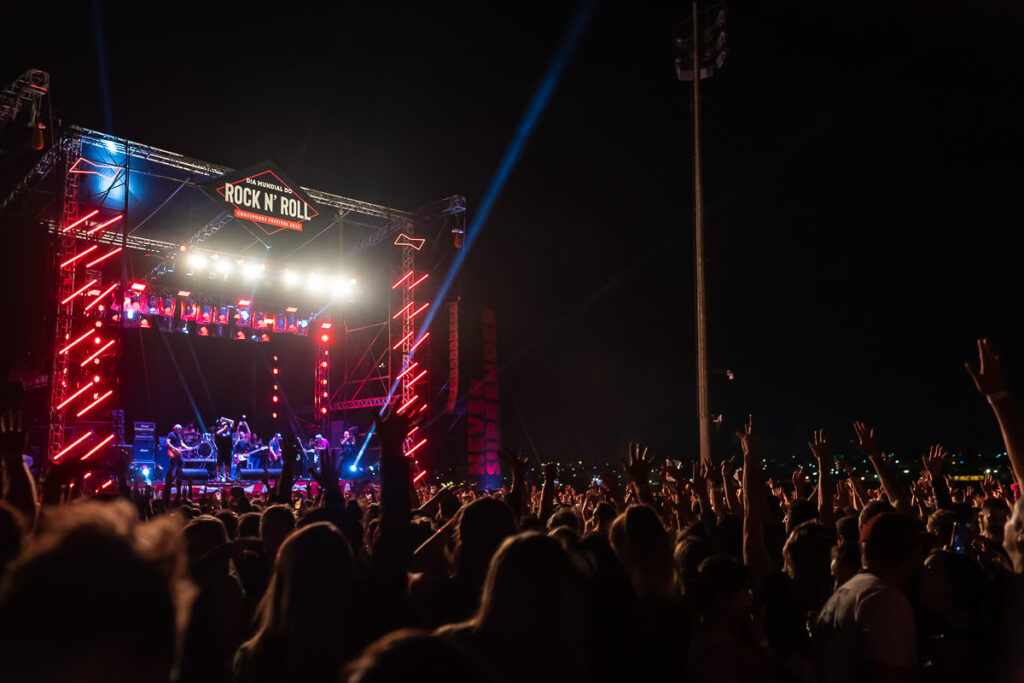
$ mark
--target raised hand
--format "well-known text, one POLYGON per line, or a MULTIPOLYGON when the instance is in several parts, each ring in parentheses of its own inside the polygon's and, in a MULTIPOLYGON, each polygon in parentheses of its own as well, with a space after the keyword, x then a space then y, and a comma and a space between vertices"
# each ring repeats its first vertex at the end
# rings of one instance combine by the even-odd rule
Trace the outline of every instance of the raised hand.
POLYGON ((831 469, 833 461, 831 447, 824 435, 823 429, 819 429, 813 433, 812 440, 807 443, 812 453, 819 462, 819 469, 826 468, 831 469))
POLYGON ((628 447, 628 460, 622 460, 623 466, 633 482, 647 482, 655 462, 654 454, 649 454, 649 449, 637 442, 631 442, 628 447))
POLYGON ((850 441, 858 450, 863 455, 870 458, 882 456, 882 452, 875 436, 875 430, 869 427, 863 422, 858 421, 853 424, 857 439, 850 441))
POLYGON ((942 477, 942 472, 943 460, 949 453, 939 444, 935 444, 930 447, 928 453, 922 455, 922 461, 926 471, 933 480, 942 477))
POLYGON ((752 457, 756 457, 760 452, 760 444, 761 446, 760 436, 754 431, 752 423, 752 416, 748 416, 748 420, 736 433, 740 441, 743 454, 745 458, 752 457))
POLYGON ((706 495, 707 491, 707 478, 710 472, 710 465, 703 461, 698 461, 693 463, 692 476, 693 489, 700 495, 706 495))
POLYGON ((524 482, 529 459, 520 452, 515 452, 509 449, 501 449, 497 453, 499 459, 505 466, 506 471, 510 472, 513 477, 513 481, 524 482))
POLYGON ((979 363, 976 368, 970 362, 965 363, 965 368, 973 380, 978 391, 988 397, 1004 391, 1000 368, 1000 357, 993 352, 987 338, 982 338, 977 341, 979 356, 979 363))
POLYGON ((553 462, 550 462, 543 465, 543 472, 545 483, 550 482, 553 484, 558 477, 558 470, 557 463, 553 462))
POLYGON ((735 470, 735 466, 734 457, 721 461, 721 472, 723 483, 731 479, 735 470))

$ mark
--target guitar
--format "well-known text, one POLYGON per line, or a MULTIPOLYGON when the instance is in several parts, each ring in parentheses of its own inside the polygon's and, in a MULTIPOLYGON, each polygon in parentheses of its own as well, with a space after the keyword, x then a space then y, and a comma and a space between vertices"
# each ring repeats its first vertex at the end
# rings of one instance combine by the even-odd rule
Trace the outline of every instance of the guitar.
POLYGON ((248 452, 244 453, 239 453, 233 454, 233 459, 235 464, 248 461, 248 459, 256 454, 268 449, 270 446, 263 446, 248 452))
POLYGON ((191 451, 197 450, 202 444, 197 444, 196 446, 188 447, 182 447, 176 451, 174 449, 169 443, 167 449, 167 454, 169 458, 173 460, 178 457, 183 457, 187 453, 191 451))

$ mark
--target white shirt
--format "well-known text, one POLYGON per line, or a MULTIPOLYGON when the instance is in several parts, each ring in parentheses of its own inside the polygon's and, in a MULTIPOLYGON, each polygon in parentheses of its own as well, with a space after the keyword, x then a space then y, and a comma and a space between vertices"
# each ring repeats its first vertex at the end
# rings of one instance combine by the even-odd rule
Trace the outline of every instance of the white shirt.
POLYGON ((820 679, 824 683, 858 683, 869 680, 867 662, 913 670, 918 667, 916 643, 916 628, 911 604, 901 590, 885 582, 873 573, 865 571, 856 575, 837 589, 821 610, 814 631, 815 660, 820 679))

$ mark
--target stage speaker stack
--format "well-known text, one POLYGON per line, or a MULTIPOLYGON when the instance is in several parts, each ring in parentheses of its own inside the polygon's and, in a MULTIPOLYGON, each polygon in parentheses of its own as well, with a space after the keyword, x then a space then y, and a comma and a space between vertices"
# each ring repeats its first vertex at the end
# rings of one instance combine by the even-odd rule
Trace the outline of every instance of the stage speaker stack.
MULTIPOLYGON (((155 436, 155 423, 151 422, 136 421, 134 424, 134 443, 132 451, 132 461, 138 463, 157 463, 157 444, 155 436)), ((166 468, 166 461, 162 464, 166 468)))
POLYGON ((207 480, 211 477, 209 471, 205 468, 183 468, 181 476, 182 479, 191 481, 200 480, 207 480))

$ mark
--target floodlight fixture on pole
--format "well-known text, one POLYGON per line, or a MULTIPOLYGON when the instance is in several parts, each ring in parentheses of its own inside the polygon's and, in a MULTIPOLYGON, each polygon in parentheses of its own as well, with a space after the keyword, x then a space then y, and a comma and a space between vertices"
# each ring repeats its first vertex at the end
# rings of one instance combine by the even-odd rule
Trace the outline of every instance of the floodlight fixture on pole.
POLYGON ((697 397, 700 457, 702 462, 711 463, 711 419, 709 403, 707 347, 707 333, 702 182, 700 132, 700 81, 713 75, 722 65, 727 55, 725 24, 726 11, 723 3, 716 3, 701 10, 698 1, 693 1, 691 19, 675 26, 674 47, 674 59, 678 80, 692 82, 694 189, 694 242, 697 357, 697 397))

